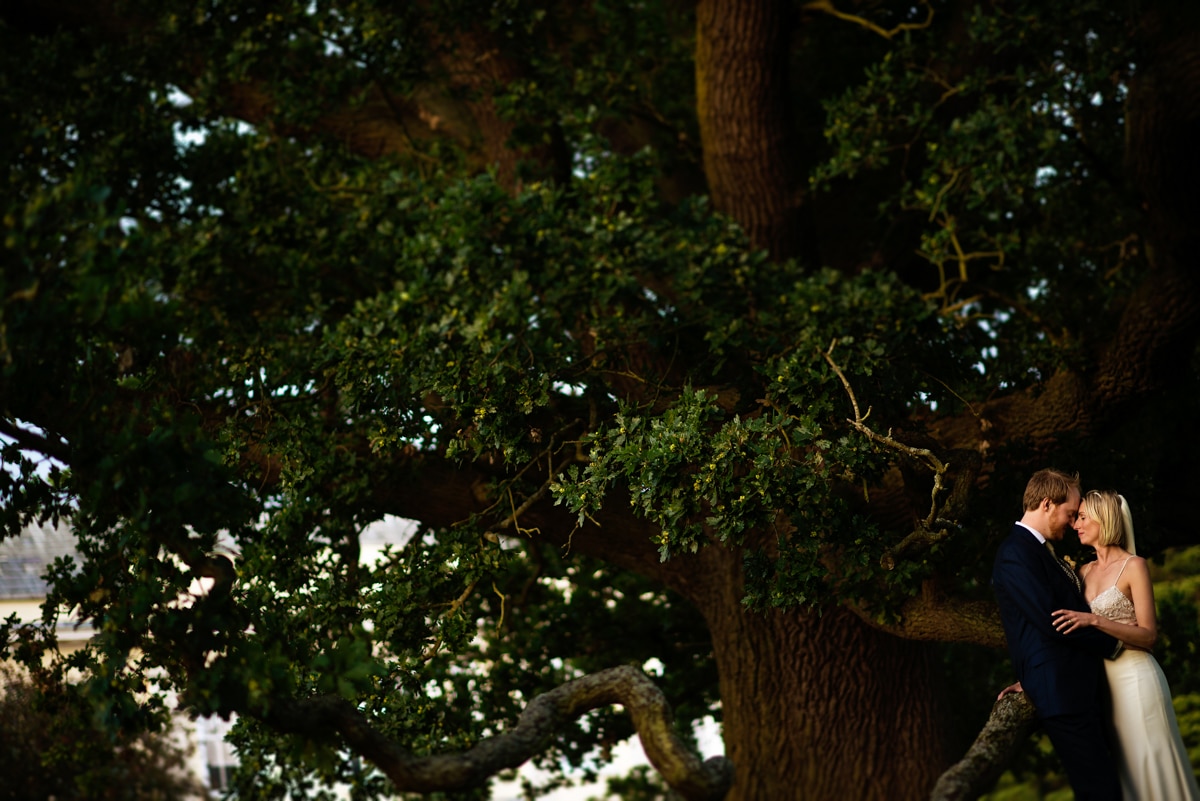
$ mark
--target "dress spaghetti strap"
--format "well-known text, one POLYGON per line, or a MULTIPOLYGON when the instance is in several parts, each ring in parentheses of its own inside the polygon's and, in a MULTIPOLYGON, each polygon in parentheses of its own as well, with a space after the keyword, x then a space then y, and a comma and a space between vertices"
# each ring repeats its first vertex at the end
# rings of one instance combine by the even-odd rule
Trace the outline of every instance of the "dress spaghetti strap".
POLYGON ((1132 558, 1132 554, 1126 558, 1127 559, 1123 562, 1122 567, 1117 576, 1114 580, 1113 586, 1115 587, 1119 581, 1120 577, 1124 570, 1128 562, 1132 558))

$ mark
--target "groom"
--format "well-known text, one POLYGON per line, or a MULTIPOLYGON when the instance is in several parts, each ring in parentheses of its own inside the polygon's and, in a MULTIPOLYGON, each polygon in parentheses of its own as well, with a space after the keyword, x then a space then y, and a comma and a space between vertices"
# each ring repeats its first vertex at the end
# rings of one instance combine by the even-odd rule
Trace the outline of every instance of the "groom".
POLYGON ((1058 609, 1089 611, 1070 568, 1055 557, 1046 542, 1060 541, 1077 516, 1081 499, 1079 478, 1046 468, 1035 473, 1029 481, 1024 496, 1024 514, 997 552, 992 579, 1011 658, 1018 678, 1062 762, 1078 801, 1119 801, 1121 792, 1114 760, 1110 752, 1103 714, 1106 680, 1102 659, 1114 656, 1119 647, 1118 641, 1093 627, 1080 628, 1064 636, 1051 623, 1052 612, 1058 609))

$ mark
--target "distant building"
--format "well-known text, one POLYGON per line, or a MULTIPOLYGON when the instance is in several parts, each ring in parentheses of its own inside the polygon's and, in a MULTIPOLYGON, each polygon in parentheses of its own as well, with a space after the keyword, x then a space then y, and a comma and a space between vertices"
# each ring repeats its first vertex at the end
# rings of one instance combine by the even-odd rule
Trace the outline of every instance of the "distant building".
MULTIPOLYGON (((21 622, 39 624, 42 619, 42 606, 49 588, 43 576, 56 558, 75 556, 75 537, 67 525, 29 525, 19 537, 0 540, 0 619, 5 619, 15 612, 21 622)), ((189 770, 212 791, 222 791, 228 784, 230 773, 238 762, 225 738, 232 724, 219 718, 203 718, 193 721, 185 714, 176 714, 173 736, 189 753, 189 770)), ((61 618, 56 625, 60 651, 65 652, 76 650, 89 640, 93 632, 90 623, 61 618)))
MULTIPOLYGON (((47 594, 47 584, 43 577, 52 562, 61 557, 72 557, 75 553, 75 539, 69 528, 64 525, 55 526, 48 524, 28 526, 19 537, 0 540, 0 618, 6 618, 15 612, 22 622, 36 623, 42 620, 41 606, 47 594)), ((62 651, 73 651, 92 636, 91 627, 71 620, 59 620, 56 632, 62 651)))

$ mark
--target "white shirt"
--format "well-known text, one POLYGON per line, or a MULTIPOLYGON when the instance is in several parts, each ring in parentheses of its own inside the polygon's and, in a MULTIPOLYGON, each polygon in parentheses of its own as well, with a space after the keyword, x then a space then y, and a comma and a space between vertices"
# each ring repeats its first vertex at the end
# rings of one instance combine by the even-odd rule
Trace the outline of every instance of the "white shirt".
POLYGON ((1033 534, 1040 544, 1046 544, 1046 537, 1038 531, 1018 520, 1015 524, 1025 528, 1033 534))

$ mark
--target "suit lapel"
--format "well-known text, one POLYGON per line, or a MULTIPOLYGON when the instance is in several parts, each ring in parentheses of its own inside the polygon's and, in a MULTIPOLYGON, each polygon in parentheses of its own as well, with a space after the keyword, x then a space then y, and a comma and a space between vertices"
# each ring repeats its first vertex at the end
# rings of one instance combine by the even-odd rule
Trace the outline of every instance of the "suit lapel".
POLYGON ((1082 584, 1077 574, 1064 562, 1057 557, 1044 543, 1040 543, 1032 533, 1023 526, 1017 524, 1014 528, 1014 534, 1022 538, 1025 543, 1039 552, 1039 558, 1044 560, 1051 574, 1065 580, 1078 596, 1082 598, 1082 584))

